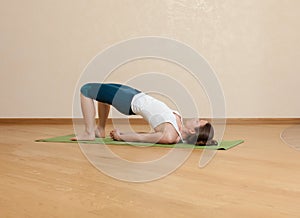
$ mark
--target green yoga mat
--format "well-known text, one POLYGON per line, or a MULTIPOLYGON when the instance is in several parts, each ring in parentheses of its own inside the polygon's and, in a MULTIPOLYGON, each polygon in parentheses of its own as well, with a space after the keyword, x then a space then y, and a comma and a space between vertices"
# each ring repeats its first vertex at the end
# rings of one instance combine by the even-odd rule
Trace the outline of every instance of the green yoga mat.
MULTIPOLYGON (((171 148, 175 146, 175 144, 161 144, 143 143, 133 142, 115 141, 110 138, 97 138, 93 141, 79 141, 80 143, 91 144, 103 144, 118 145, 137 146, 141 146, 147 147, 145 146, 158 147, 166 147, 171 148)), ((177 148, 190 148, 194 147, 194 149, 201 149, 222 150, 227 150, 231 148, 244 142, 243 140, 235 140, 231 141, 222 141, 219 145, 207 146, 193 146, 195 145, 181 143, 176 145, 177 148)), ((70 138, 75 136, 73 134, 71 135, 60 136, 56 137, 43 139, 34 140, 37 142, 50 142, 69 143, 79 143, 76 141, 71 141, 70 138)))

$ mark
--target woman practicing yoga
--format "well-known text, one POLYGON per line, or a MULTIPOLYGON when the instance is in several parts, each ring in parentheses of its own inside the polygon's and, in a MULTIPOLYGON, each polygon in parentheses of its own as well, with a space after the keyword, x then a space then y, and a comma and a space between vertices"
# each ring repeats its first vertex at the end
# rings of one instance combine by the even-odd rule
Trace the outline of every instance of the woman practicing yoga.
POLYGON ((118 141, 144 142, 168 144, 176 143, 184 141, 188 143, 192 143, 198 145, 207 145, 217 143, 213 140, 214 130, 211 124, 207 120, 193 119, 189 119, 184 122, 180 114, 176 111, 171 110, 166 104, 140 91, 126 85, 111 83, 88 83, 81 87, 81 95, 80 93, 81 107, 85 124, 85 131, 70 140, 95 140, 95 137, 105 138, 105 128, 106 122, 110 109, 110 104, 120 112, 126 115, 141 115, 151 126, 155 131, 151 133, 122 133, 115 129, 110 132, 111 138, 118 141), (98 111, 99 119, 97 125, 95 125, 95 111, 94 100, 98 101, 98 111))

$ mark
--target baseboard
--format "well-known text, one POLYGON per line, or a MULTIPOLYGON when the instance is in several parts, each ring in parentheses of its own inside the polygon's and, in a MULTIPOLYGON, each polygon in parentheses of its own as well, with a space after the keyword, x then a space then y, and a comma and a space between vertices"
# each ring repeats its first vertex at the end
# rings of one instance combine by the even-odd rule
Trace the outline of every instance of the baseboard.
MULTIPOLYGON (((71 118, 0 118, 0 125, 29 125, 33 124, 64 125, 72 125, 73 123, 73 119, 71 118)), ((235 125, 257 125, 278 124, 300 124, 300 118, 227 118, 226 120, 226 124, 235 125)), ((129 122, 131 123, 129 124, 142 125, 146 125, 147 123, 146 121, 140 118, 132 118, 128 119, 124 118, 110 118, 107 120, 107 124, 117 123, 118 124, 125 124, 129 122)), ((81 119, 77 119, 81 121, 83 120, 81 119)))
POLYGON ((292 124, 300 124, 300 118, 227 118, 226 121, 227 124, 236 125, 245 125, 243 124, 251 125, 249 124, 258 125, 279 124, 287 124, 285 125, 292 124))
MULTIPOLYGON (((77 119, 67 118, 0 118, 0 125, 32 125, 36 124, 37 125, 41 124, 42 125, 46 124, 51 125, 72 125, 74 121, 83 122, 82 118, 77 119)), ((122 118, 113 118, 115 119, 109 118, 108 117, 107 124, 119 123, 117 124, 125 124, 129 122, 131 123, 129 124, 142 125, 146 125, 147 123, 144 119, 138 118, 132 118, 128 119, 122 118)))

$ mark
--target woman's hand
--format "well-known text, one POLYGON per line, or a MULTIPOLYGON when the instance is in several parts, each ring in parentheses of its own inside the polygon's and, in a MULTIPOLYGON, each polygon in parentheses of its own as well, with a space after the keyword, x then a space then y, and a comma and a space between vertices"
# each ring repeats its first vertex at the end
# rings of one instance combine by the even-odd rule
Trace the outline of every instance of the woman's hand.
POLYGON ((118 129, 115 129, 110 132, 110 137, 114 140, 118 141, 122 141, 121 136, 121 134, 118 129))

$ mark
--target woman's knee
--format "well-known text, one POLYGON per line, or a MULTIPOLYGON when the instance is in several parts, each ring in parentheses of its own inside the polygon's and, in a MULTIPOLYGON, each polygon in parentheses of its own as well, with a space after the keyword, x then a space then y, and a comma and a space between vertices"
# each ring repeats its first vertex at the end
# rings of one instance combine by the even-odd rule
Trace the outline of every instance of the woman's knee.
POLYGON ((85 96, 86 97, 90 98, 95 99, 98 93, 99 89, 99 85, 95 83, 86 83, 86 84, 82 86, 80 90, 81 94, 85 96))
POLYGON ((88 93, 90 88, 90 84, 88 83, 84 85, 83 85, 80 90, 81 94, 82 94, 86 97, 88 97, 88 93))

